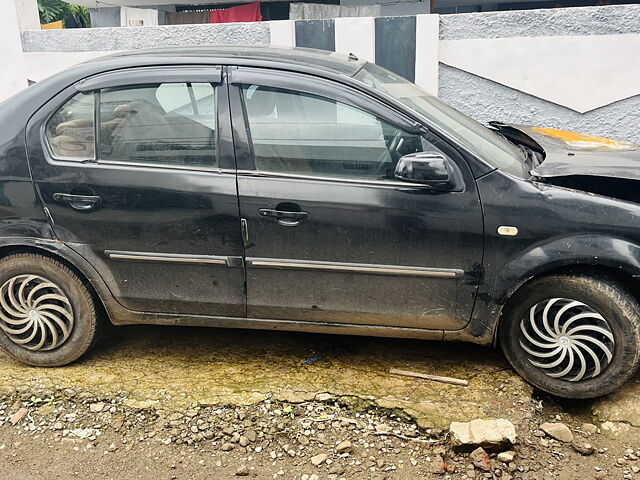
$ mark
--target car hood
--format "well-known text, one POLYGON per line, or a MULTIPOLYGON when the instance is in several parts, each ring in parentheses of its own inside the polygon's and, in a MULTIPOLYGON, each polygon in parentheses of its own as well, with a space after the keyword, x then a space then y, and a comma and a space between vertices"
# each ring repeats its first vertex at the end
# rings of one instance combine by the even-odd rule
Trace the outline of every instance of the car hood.
POLYGON ((640 180, 640 145, 608 138, 557 129, 531 126, 513 125, 492 122, 489 124, 510 140, 541 152, 545 159, 530 172, 533 176, 542 178, 572 176, 589 176, 606 177, 633 180, 640 180))

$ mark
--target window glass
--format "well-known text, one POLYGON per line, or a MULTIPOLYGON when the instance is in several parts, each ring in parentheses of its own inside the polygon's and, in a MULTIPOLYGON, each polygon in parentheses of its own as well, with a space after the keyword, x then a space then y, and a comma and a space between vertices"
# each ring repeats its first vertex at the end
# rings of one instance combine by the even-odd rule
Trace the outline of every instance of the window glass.
POLYGON ((373 180, 378 179, 392 179, 396 163, 404 155, 421 151, 425 149, 438 151, 431 145, 426 145, 420 136, 406 132, 365 111, 329 98, 295 91, 255 85, 243 85, 243 92, 257 169, 262 171, 291 173, 301 175, 339 177, 373 180))
POLYGON ((53 154, 57 158, 68 160, 95 160, 94 143, 94 93, 79 93, 65 103, 50 119, 46 126, 46 136, 53 154))
POLYGON ((212 84, 167 83, 163 84, 107 89, 100 91, 100 112, 99 159, 125 162, 148 163, 188 166, 217 166, 215 147, 216 143, 215 126, 214 90, 212 84))

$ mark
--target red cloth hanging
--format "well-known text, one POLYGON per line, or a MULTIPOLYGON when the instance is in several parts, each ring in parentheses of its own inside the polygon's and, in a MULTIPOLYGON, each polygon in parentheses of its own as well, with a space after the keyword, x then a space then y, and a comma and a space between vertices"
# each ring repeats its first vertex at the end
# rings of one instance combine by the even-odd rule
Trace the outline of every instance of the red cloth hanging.
POLYGON ((210 23, 225 23, 248 22, 262 21, 262 18, 260 6, 260 2, 254 2, 254 3, 233 7, 226 9, 211 11, 210 23))

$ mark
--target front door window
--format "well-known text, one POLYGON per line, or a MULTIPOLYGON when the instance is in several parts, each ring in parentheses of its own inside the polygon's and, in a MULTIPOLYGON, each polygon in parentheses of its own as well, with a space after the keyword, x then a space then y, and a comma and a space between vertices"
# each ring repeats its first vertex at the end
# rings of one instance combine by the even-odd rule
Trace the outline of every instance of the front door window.
POLYGON ((293 174, 324 177, 350 178, 362 180, 379 180, 392 179, 396 163, 404 155, 428 150, 437 150, 434 146, 426 144, 419 135, 407 132, 359 108, 322 96, 284 89, 254 85, 244 85, 242 88, 257 170, 267 172, 285 172, 293 174))

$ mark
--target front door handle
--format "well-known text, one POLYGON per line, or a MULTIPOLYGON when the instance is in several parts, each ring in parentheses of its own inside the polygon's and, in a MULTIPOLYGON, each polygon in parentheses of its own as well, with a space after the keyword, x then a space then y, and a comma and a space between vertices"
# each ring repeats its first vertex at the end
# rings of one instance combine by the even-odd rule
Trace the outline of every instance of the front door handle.
POLYGON ((61 202, 67 202, 73 209, 84 211, 89 210, 93 208, 101 201, 101 197, 93 195, 79 195, 60 193, 54 193, 52 198, 56 201, 61 202))
POLYGON ((307 212, 299 211, 289 211, 273 209, 268 209, 264 208, 258 210, 259 215, 265 217, 271 217, 275 218, 277 222, 281 225, 286 226, 295 226, 299 224, 304 220, 308 218, 309 214, 307 212))

